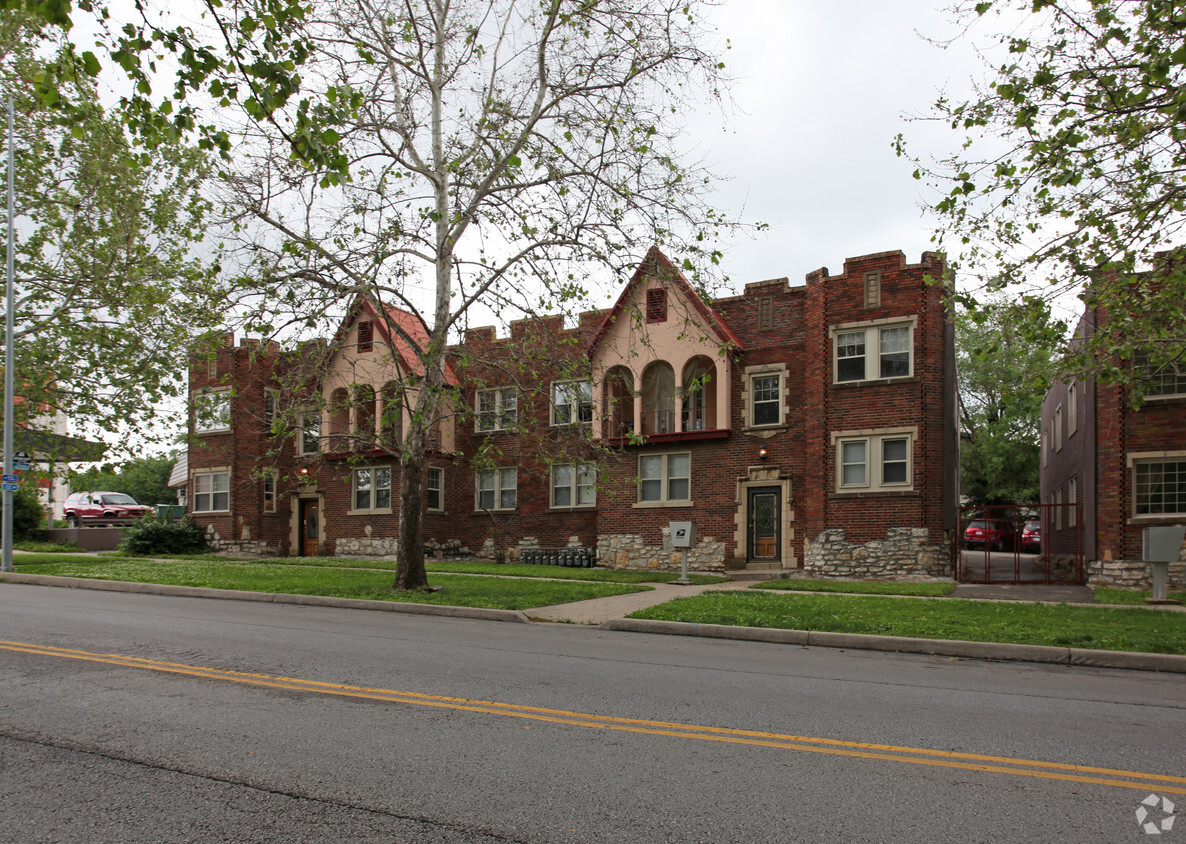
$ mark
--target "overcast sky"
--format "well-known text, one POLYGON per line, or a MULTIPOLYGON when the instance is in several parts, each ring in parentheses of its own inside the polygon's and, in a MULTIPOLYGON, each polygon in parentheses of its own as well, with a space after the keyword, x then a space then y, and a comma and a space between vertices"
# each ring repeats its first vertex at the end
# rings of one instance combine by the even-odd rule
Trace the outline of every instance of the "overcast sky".
POLYGON ((746 218, 770 223, 770 230, 749 241, 740 237, 726 253, 724 268, 736 292, 749 282, 786 276, 797 286, 807 273, 824 265, 834 274, 842 271, 844 258, 897 249, 913 263, 929 248, 933 219, 923 214, 924 186, 912 178, 913 165, 893 152, 892 141, 900 131, 918 155, 950 147, 959 140, 943 127, 905 122, 904 115, 925 113, 942 89, 954 94, 970 91, 970 78, 986 73, 970 42, 962 41, 944 51, 920 37, 948 38, 957 30, 938 0, 853 0, 831 3, 814 0, 731 0, 715 15, 718 28, 733 43, 725 62, 738 78, 732 90, 737 109, 726 132, 706 124, 702 153, 733 180, 721 187, 717 205, 731 210, 744 206, 746 218))

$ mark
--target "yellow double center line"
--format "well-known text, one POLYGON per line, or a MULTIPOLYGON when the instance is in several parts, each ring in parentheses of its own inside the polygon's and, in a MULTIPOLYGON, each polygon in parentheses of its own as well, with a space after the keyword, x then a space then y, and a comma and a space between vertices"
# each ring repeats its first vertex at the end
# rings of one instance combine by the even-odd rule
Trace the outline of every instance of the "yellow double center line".
POLYGON ((297 691, 503 716, 565 725, 763 747, 1011 775, 1186 795, 1186 778, 1138 772, 1023 759, 724 728, 624 718, 496 702, 321 682, 280 676, 223 670, 214 668, 1 640, 0 649, 42 656, 73 659, 292 691, 297 691))

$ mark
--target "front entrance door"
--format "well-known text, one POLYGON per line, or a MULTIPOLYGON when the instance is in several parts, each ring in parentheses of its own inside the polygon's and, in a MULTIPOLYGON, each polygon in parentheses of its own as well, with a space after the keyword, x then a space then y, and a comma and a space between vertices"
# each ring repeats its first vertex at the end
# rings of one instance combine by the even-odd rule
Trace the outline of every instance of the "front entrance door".
POLYGON ((319 556, 320 523, 319 516, 319 502, 315 500, 307 500, 300 503, 300 529, 302 556, 309 557, 319 556))
POLYGON ((771 561, 781 561, 781 489, 777 487, 762 487, 748 489, 748 556, 750 560, 771 561))

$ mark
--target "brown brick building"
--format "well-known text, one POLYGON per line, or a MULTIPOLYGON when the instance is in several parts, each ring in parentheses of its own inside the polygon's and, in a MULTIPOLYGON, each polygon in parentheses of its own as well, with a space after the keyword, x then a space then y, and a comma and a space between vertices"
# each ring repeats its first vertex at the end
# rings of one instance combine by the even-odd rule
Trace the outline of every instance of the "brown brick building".
MULTIPOLYGON (((652 249, 611 310, 586 313, 570 328, 558 317, 516 322, 502 339, 491 329, 472 329, 450 352, 451 407, 434 425, 428 462, 425 534, 431 550, 514 556, 526 548, 595 547, 600 565, 678 569, 716 570, 756 565, 840 575, 948 575, 958 496, 958 452, 953 335, 941 284, 943 263, 931 252, 912 265, 897 251, 848 259, 840 276, 819 269, 794 288, 784 279, 748 285, 742 295, 704 303, 666 257, 652 249), (670 536, 672 522, 692 522, 695 542, 686 549, 670 536)), ((190 372, 195 410, 189 457, 191 511, 219 546, 262 553, 393 554, 399 515, 399 448, 422 367, 413 347, 428 340, 427 327, 408 314, 358 302, 333 341, 292 353, 232 342, 190 372)))

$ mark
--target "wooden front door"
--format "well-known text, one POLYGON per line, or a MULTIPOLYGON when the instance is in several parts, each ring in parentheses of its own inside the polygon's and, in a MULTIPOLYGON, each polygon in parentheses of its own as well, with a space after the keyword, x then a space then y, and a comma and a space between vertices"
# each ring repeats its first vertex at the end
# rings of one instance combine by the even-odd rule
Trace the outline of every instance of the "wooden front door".
POLYGON ((302 556, 309 557, 319 556, 320 530, 319 504, 317 500, 301 501, 300 508, 300 528, 302 556))
POLYGON ((781 489, 777 487, 764 487, 762 488, 750 488, 748 492, 748 555, 750 560, 775 561, 781 560, 781 489))

